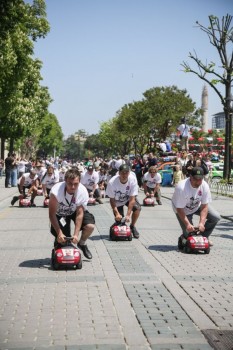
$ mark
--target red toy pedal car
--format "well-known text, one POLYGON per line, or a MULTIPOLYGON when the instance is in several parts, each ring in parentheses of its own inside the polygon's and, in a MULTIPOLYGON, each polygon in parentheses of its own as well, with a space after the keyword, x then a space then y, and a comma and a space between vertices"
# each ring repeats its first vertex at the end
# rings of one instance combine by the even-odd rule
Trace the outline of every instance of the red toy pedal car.
POLYGON ((81 269, 82 267, 82 262, 80 250, 70 241, 72 241, 72 237, 66 237, 66 243, 62 245, 60 243, 56 249, 55 247, 52 251, 51 260, 51 265, 54 270, 57 270, 62 267, 77 269, 81 269))
POLYGON ((96 205, 96 199, 93 197, 89 197, 87 205, 91 206, 92 205, 96 205))
POLYGON ((178 241, 178 249, 181 250, 186 253, 194 253, 203 251, 204 253, 209 254, 210 250, 210 247, 208 239, 200 234, 200 230, 199 232, 197 228, 195 231, 187 234, 187 237, 184 237, 183 233, 179 238, 178 241))
POLYGON ((20 195, 19 198, 19 207, 30 207, 31 205, 31 199, 30 197, 26 197, 22 195, 20 195))
POLYGON ((143 199, 143 205, 146 206, 155 206, 155 202, 153 198, 149 196, 147 196, 147 197, 143 199))
POLYGON ((130 227, 123 221, 119 221, 121 222, 115 222, 110 228, 109 238, 114 241, 119 240, 127 240, 131 241, 132 239, 132 233, 130 227))
POLYGON ((43 204, 45 208, 49 206, 49 197, 47 198, 45 198, 43 204))

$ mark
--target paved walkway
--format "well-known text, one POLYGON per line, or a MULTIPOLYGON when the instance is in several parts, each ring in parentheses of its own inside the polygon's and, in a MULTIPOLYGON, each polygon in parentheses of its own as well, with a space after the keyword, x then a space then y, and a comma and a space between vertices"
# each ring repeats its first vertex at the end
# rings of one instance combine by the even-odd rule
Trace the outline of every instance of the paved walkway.
MULTIPOLYGON (((50 257, 53 240, 49 232, 48 210, 42 207, 42 197, 36 197, 37 208, 10 207, 11 196, 17 191, 13 188, 7 189, 3 188, 3 180, 0 180, 0 330, 0 350, 12 349, 91 350, 95 349, 110 350, 157 350, 164 349, 171 350, 182 349, 189 350, 232 349, 232 347, 217 347, 223 343, 216 341, 216 334, 229 335, 229 345, 233 334, 233 224, 230 220, 222 219, 212 235, 213 247, 209 255, 202 254, 188 255, 177 251, 177 240, 180 229, 171 207, 170 198, 173 188, 163 188, 163 206, 143 207, 137 227, 140 232, 140 239, 129 242, 111 242, 108 237, 109 227, 113 222, 108 199, 104 199, 104 204, 89 208, 96 217, 96 227, 88 245, 93 255, 92 261, 83 258, 83 269, 75 271, 53 271, 50 267, 50 257), (202 333, 213 334, 211 346, 202 333)), ((232 216, 233 199, 213 196, 213 205, 223 216, 232 216)), ((143 195, 141 191, 138 197, 142 203, 143 195)))

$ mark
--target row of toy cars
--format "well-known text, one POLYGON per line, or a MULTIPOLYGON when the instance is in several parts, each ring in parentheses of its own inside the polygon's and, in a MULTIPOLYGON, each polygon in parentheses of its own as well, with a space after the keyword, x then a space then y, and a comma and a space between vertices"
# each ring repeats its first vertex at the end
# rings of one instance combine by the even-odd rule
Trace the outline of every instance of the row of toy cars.
MULTIPOLYGON (((31 207, 31 196, 29 195, 25 195, 25 197, 23 194, 19 195, 19 207, 31 207)), ((43 202, 43 206, 46 208, 48 207, 49 203, 49 197, 46 197, 43 202)), ((37 196, 42 196, 43 194, 43 193, 42 189, 38 189, 37 192, 37 196)))

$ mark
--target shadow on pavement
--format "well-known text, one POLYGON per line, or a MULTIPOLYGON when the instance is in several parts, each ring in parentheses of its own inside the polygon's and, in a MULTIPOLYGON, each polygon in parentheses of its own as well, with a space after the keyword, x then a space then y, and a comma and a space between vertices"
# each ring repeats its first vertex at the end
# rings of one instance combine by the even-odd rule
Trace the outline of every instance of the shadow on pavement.
POLYGON ((231 231, 232 233, 233 227, 233 223, 231 222, 221 222, 221 223, 217 225, 218 229, 225 231, 231 231))
POLYGON ((95 241, 106 239, 109 240, 109 235, 99 235, 101 236, 97 236, 89 237, 90 240, 95 241))
POLYGON ((150 250, 154 250, 164 252, 174 251, 178 251, 178 248, 176 244, 176 246, 168 245, 152 245, 154 246, 149 246, 148 249, 150 250))
POLYGON ((20 263, 19 266, 19 267, 36 268, 50 268, 51 260, 50 258, 43 258, 41 259, 27 260, 20 263))
POLYGON ((233 240, 233 236, 231 235, 225 234, 220 235, 216 236, 219 237, 233 240))

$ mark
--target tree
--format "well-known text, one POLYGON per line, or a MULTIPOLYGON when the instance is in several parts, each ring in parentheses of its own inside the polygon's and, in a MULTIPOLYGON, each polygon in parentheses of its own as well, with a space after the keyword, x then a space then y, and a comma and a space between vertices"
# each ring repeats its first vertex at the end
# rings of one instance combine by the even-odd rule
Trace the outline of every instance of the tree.
POLYGON ((225 144, 224 167, 224 171, 223 175, 225 179, 229 179, 231 172, 232 131, 232 115, 233 111, 231 107, 232 97, 231 91, 233 75, 233 51, 232 47, 233 39, 233 26, 231 28, 232 16, 228 14, 223 16, 221 22, 216 16, 210 15, 209 17, 209 26, 205 27, 197 21, 197 26, 207 34, 210 42, 217 50, 220 59, 221 65, 217 65, 213 62, 205 63, 199 59, 196 53, 189 53, 189 57, 197 64, 199 70, 194 70, 187 62, 183 62, 184 71, 193 73, 210 85, 217 94, 221 101, 225 115, 225 144), (222 94, 220 90, 220 83, 225 89, 225 95, 222 94))
POLYGON ((0 53, 0 136, 2 139, 11 138, 11 145, 13 148, 13 141, 23 135, 31 132, 42 116, 42 106, 44 111, 47 112, 48 105, 51 100, 48 94, 47 89, 40 86, 41 77, 40 73, 41 65, 40 61, 32 58, 34 46, 33 41, 45 36, 49 30, 49 25, 46 19, 45 4, 45 0, 34 0, 32 5, 27 4, 21 0, 2 0, 0 6, 0 53))
POLYGON ((143 93, 144 98, 140 101, 137 101, 123 106, 110 121, 102 123, 100 130, 99 137, 102 143, 108 147, 110 154, 114 154, 119 153, 123 155, 133 152, 141 155, 150 150, 151 146, 149 141, 152 133, 154 138, 158 140, 162 138, 165 139, 170 136, 171 132, 175 131, 180 121, 181 117, 186 116, 192 125, 199 126, 200 110, 195 110, 195 104, 187 94, 187 90, 180 90, 174 86, 169 87, 155 87, 143 93))
POLYGON ((42 120, 38 129, 38 135, 37 148, 39 151, 43 151, 44 156, 47 156, 48 154, 52 155, 56 152, 58 154, 62 151, 63 147, 63 135, 62 130, 58 122, 57 118, 54 114, 48 113, 42 120))
POLYGON ((75 135, 70 135, 64 142, 64 156, 73 162, 76 161, 81 158, 81 152, 80 141, 76 139, 75 135))
POLYGON ((185 89, 183 90, 178 89, 176 86, 170 86, 166 87, 157 87, 150 89, 143 93, 145 100, 145 107, 148 115, 147 124, 153 130, 154 136, 157 140, 163 139, 164 141, 171 133, 176 131, 177 126, 180 124, 180 119, 185 116, 189 124, 190 125, 197 126, 201 125, 199 123, 200 111, 195 109, 195 104, 190 97, 185 89))

